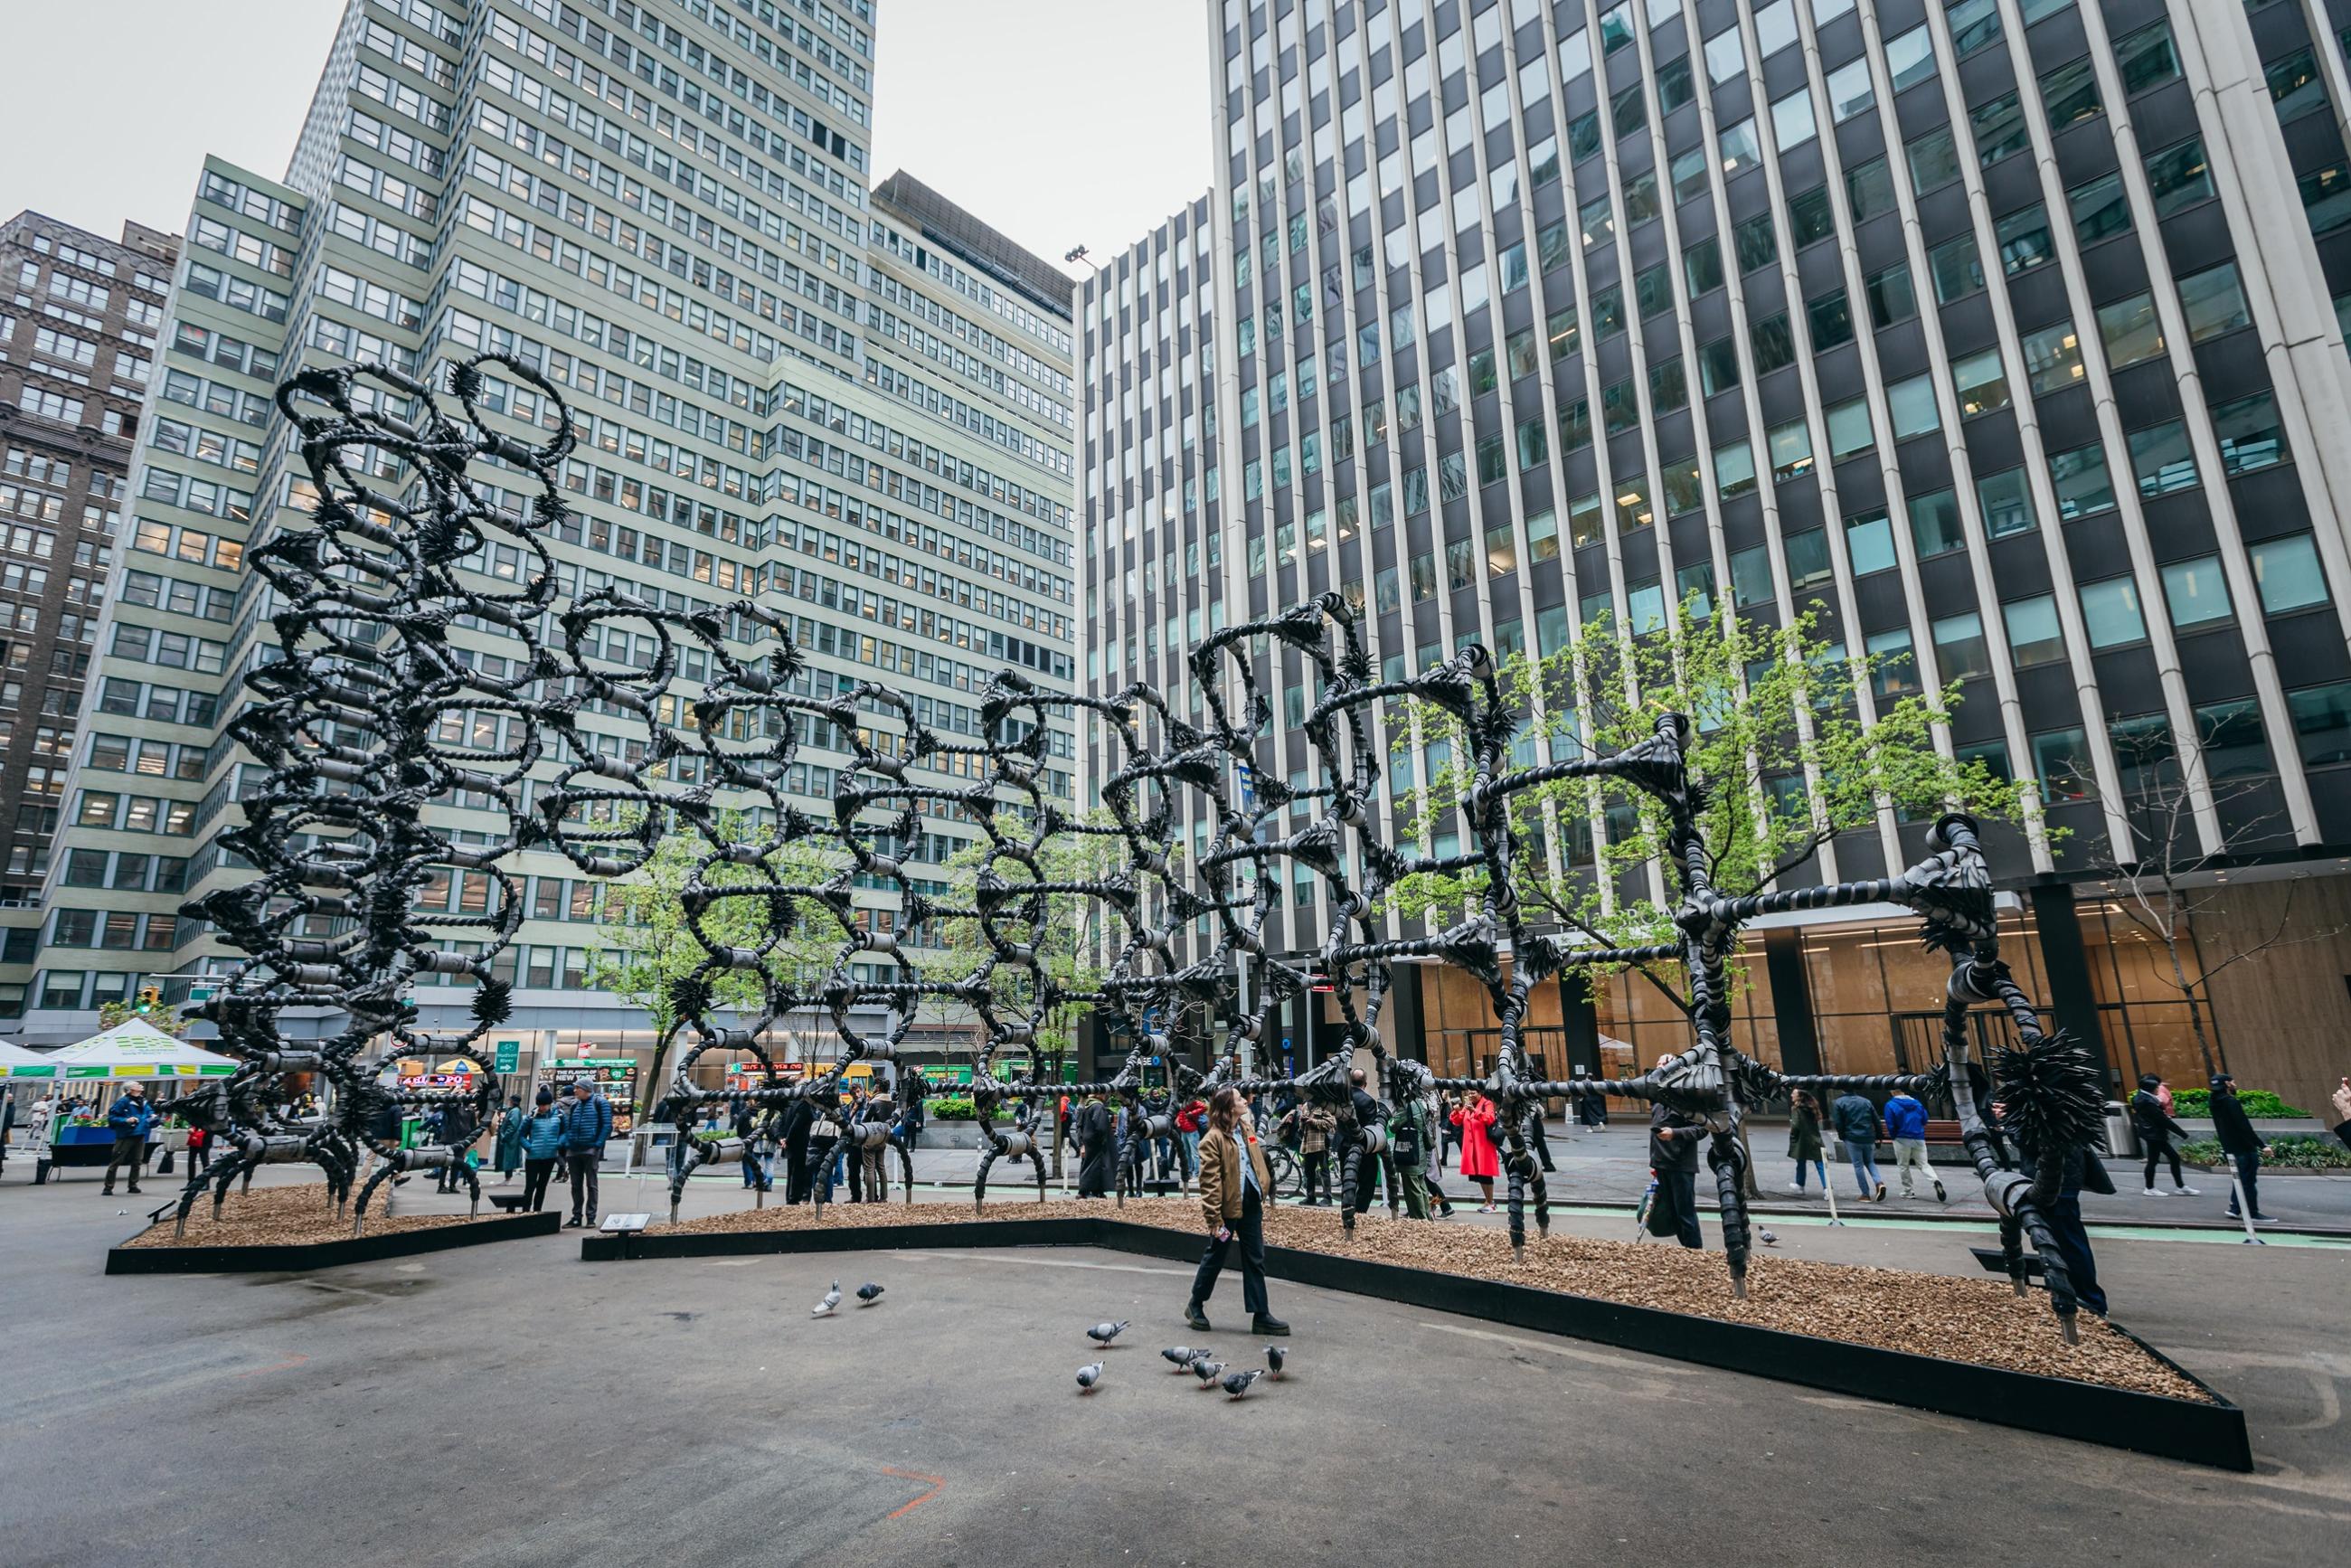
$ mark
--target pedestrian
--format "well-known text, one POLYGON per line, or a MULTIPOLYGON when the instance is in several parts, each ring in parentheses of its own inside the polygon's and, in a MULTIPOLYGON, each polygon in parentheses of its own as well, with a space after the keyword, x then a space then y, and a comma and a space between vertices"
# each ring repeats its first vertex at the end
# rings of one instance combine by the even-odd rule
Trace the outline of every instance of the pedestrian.
POLYGON ((187 1149, 192 1178, 208 1171, 211 1161, 211 1134, 203 1124, 191 1124, 189 1131, 187 1149))
POLYGON ((1479 1090, 1472 1088, 1447 1120, 1459 1131, 1461 1145, 1460 1174, 1479 1186, 1484 1201, 1478 1212, 1495 1213, 1493 1181, 1499 1173, 1499 1158, 1490 1133, 1497 1113, 1479 1090))
POLYGON ((2331 1099, 2336 1120, 2333 1132, 2338 1142, 2351 1147, 2351 1077, 2340 1077, 2336 1090, 2332 1092, 2331 1099))
POLYGON ((799 1205, 809 1200, 811 1186, 809 1166, 809 1146, 811 1128, 816 1117, 809 1100, 797 1096, 786 1103, 780 1117, 780 1138, 785 1164, 787 1205, 799 1205))
POLYGON ((525 1114, 520 1095, 510 1095, 507 1105, 498 1119, 494 1151, 494 1162, 500 1174, 502 1185, 511 1182, 522 1161, 521 1142, 521 1126, 525 1114))
MULTIPOLYGON (((2077 1146, 2065 1151, 2055 1196, 2047 1206, 2044 1214, 2081 1305, 2104 1317, 2108 1312, 2108 1300, 2097 1277, 2095 1258, 2080 1207, 2080 1194, 2085 1189, 2111 1197, 2116 1190, 2101 1159, 2094 1153, 2077 1146)), ((2038 1151, 2020 1139, 2021 1174, 2038 1182, 2038 1151)))
POLYGON ((1077 1195, 1079 1198, 1109 1197, 1113 1180, 1114 1124, 1102 1094, 1097 1092, 1087 1098, 1071 1118, 1071 1137, 1076 1147, 1079 1162, 1077 1195))
POLYGON ((926 1101, 931 1091, 926 1079, 920 1071, 910 1071, 911 1081, 901 1122, 901 1132, 904 1146, 910 1157, 918 1145, 920 1136, 925 1126, 927 1114, 926 1101))
POLYGON ((1336 1120, 1327 1109, 1302 1100, 1285 1113, 1280 1124, 1287 1126, 1301 1162, 1301 1206, 1327 1206, 1331 1200, 1329 1142, 1336 1120))
POLYGON ((1808 1090, 1794 1090, 1791 1101, 1789 1156, 1794 1163, 1794 1178, 1789 1189, 1800 1195, 1805 1191, 1805 1175, 1808 1163, 1818 1174, 1820 1188, 1825 1196, 1829 1184, 1823 1157, 1823 1141, 1818 1102, 1808 1090))
POLYGON ((2198 1196, 2198 1190, 2185 1186, 2181 1161, 2173 1142, 2175 1135, 2181 1144, 2189 1141, 2187 1134, 2169 1113, 2168 1089, 2158 1074, 2142 1073, 2129 1104, 2132 1124, 2145 1148, 2144 1197, 2154 1197, 2167 1196, 2155 1185, 2158 1161, 2168 1160, 2175 1190, 2181 1196, 2198 1196))
POLYGON ((52 1092, 45 1092, 30 1107, 26 1120, 27 1139, 34 1161, 34 1185, 46 1185, 54 1162, 52 1137, 58 1115, 58 1104, 52 1092))
POLYGON ((732 1133, 743 1145, 740 1160, 741 1184, 744 1190, 756 1189, 764 1193, 769 1189, 769 1180, 758 1147, 761 1138, 760 1113, 747 1099, 737 1101, 733 1108, 732 1133))
POLYGON ((1850 1091, 1831 1103, 1830 1112, 1832 1124, 1844 1144, 1863 1200, 1884 1202, 1887 1190, 1878 1173, 1875 1158, 1879 1129, 1877 1110, 1870 1099, 1850 1091))
POLYGON ((1186 1180, 1196 1180, 1198 1166, 1198 1148, 1207 1123, 1207 1103, 1196 1095, 1186 1102, 1176 1114, 1175 1123, 1186 1180))
POLYGON ((1903 1197, 1913 1197, 1912 1171, 1914 1167, 1932 1184, 1938 1201, 1948 1202, 1946 1190, 1928 1162, 1926 1137, 1928 1113, 1924 1104, 1906 1091, 1897 1090, 1889 1099, 1885 1108, 1885 1122, 1895 1146, 1903 1197))
POLYGON ((569 1168, 571 1213, 566 1228, 595 1228, 599 1197, 599 1169, 605 1145, 612 1131, 611 1105, 586 1078, 573 1082, 573 1099, 565 1111, 563 1154, 569 1168))
POLYGON ((1441 1174, 1446 1170, 1451 1152, 1459 1144, 1459 1131, 1453 1116, 1459 1105, 1449 1090, 1438 1094, 1436 1113, 1437 1140, 1433 1167, 1436 1173, 1441 1174))
POLYGON ((1408 1218, 1424 1220, 1429 1218, 1429 1189, 1424 1167, 1427 1155, 1427 1113, 1425 1102, 1416 1094, 1406 1092, 1388 1125, 1390 1149, 1405 1212, 1408 1218))
POLYGON ((2257 1184, 2262 1145, 2236 1093, 2233 1076, 2223 1071, 2210 1078, 2210 1106, 2218 1139, 2234 1164, 2238 1192, 2232 1192, 2228 1212, 2231 1218, 2239 1218, 2248 1212, 2254 1223, 2274 1223, 2273 1218, 2261 1211, 2257 1184), (2244 1210, 2240 1212, 2240 1193, 2244 1210))
POLYGON ((544 1210, 550 1179, 563 1148, 566 1120, 555 1103, 556 1097, 551 1088, 543 1085, 537 1091, 534 1112, 522 1120, 517 1134, 525 1178, 522 1208, 533 1213, 544 1210))
POLYGON ((1238 1236, 1240 1245, 1244 1305, 1251 1314, 1251 1333, 1280 1337, 1289 1333, 1289 1324, 1271 1315, 1267 1291, 1262 1223, 1266 1197, 1271 1190, 1271 1177, 1255 1133, 1239 1125, 1244 1107, 1238 1092, 1228 1085, 1217 1089, 1208 1107, 1208 1130, 1202 1139, 1200 1186, 1203 1214, 1209 1234, 1185 1312, 1187 1326, 1199 1333, 1212 1332, 1204 1308, 1222 1269, 1229 1243, 1238 1236))
POLYGON ((1703 1249, 1703 1239, 1698 1223, 1695 1192, 1698 1141, 1708 1134, 1706 1126, 1680 1111, 1661 1103, 1654 1106, 1650 1119, 1649 1158, 1656 1189, 1646 1225, 1651 1235, 1676 1235, 1685 1249, 1703 1249))
POLYGON ((1531 1113, 1525 1117, 1523 1124, 1529 1149, 1534 1154, 1543 1173, 1555 1172, 1556 1168, 1549 1150, 1545 1124, 1545 1103, 1538 1100, 1531 1107, 1531 1113))
POLYGON ((477 1134, 469 1106, 459 1104, 449 1108, 443 1120, 443 1130, 449 1150, 449 1162, 440 1169, 435 1190, 444 1194, 453 1193, 458 1189, 458 1176, 467 1151, 477 1134))
POLYGON ((103 1182, 102 1196, 112 1196, 117 1170, 127 1163, 129 1171, 128 1193, 138 1194, 148 1134, 155 1119, 154 1108, 146 1096, 142 1083, 131 1082, 110 1109, 106 1122, 113 1135, 113 1143, 103 1182))
MULTIPOLYGON (((1351 1107, 1361 1143, 1364 1130, 1385 1126, 1387 1116, 1384 1105, 1368 1092, 1365 1070, 1354 1067, 1349 1073, 1351 1107)), ((1386 1175, 1387 1162, 1366 1148, 1359 1158, 1356 1189, 1353 1198, 1357 1215, 1368 1212, 1376 1183, 1393 1183, 1394 1178, 1386 1175)), ((1395 1191, 1388 1192, 1389 1209, 1393 1215, 1401 1198, 1395 1191)))

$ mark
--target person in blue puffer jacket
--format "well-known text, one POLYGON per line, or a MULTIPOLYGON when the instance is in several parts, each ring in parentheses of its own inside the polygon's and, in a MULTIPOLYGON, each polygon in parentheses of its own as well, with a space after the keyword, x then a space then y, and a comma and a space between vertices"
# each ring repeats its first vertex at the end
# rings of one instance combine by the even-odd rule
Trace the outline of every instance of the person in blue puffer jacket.
POLYGON ((1897 1091, 1886 1103, 1884 1112, 1885 1124, 1895 1145, 1903 1197, 1914 1197, 1912 1173, 1914 1166, 1933 1186, 1938 1201, 1948 1201, 1947 1192, 1928 1163, 1926 1137, 1928 1116, 1925 1106, 1908 1092, 1897 1091))
POLYGON ((555 1097, 550 1088, 541 1087, 537 1092, 535 1111, 522 1123, 521 1138, 526 1183, 521 1208, 532 1212, 543 1211, 553 1170, 562 1153, 566 1121, 554 1103, 555 1097))
POLYGON ((1884 1201, 1886 1189, 1877 1172, 1875 1157, 1879 1127, 1876 1107, 1867 1097, 1851 1090, 1833 1103, 1830 1109, 1831 1123, 1844 1145, 1864 1201, 1884 1201))

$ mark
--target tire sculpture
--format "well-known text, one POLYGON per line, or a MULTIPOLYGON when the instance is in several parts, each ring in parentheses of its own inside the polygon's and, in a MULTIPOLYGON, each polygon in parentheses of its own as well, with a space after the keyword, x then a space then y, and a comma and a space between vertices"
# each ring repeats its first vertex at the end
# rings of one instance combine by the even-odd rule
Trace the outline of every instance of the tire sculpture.
POLYGON ((672 1212, 693 1168, 743 1155, 741 1141, 688 1133, 714 1102, 759 1116, 803 1100, 815 1121, 808 1169, 819 1171, 838 1145, 896 1148, 910 1202, 913 1167, 890 1106, 849 1117, 842 1076, 853 1062, 890 1062, 922 1006, 954 1002, 977 1015, 977 1203, 996 1161, 1029 1162, 1042 1202, 1046 1173, 1038 1134, 993 1124, 1006 1107, 1061 1093, 1116 1096, 1144 1141, 1164 1114, 1143 1101, 1145 1059, 1174 1060, 1160 1019, 1222 1017, 1228 1047, 1207 1073, 1176 1065, 1170 1104, 1231 1082, 1246 1092, 1284 1086, 1334 1113, 1343 1217, 1387 1155, 1381 1117, 1359 1118, 1347 1068, 1365 1051, 1381 1101, 1474 1085, 1496 1103, 1514 1250, 1551 1216, 1526 1122, 1571 1084, 1533 1079, 1520 1040, 1534 987, 1567 970, 1639 960, 1683 963, 1697 1006, 1691 1046, 1652 1072, 1573 1086, 1668 1105, 1708 1128, 1731 1290, 1743 1294, 1750 1253, 1741 1126, 1752 1109, 1792 1090, 1904 1089, 1951 1102, 2021 1293, 2029 1239, 2068 1338, 2077 1301, 2045 1218, 2067 1160, 2095 1141, 2102 1093, 2089 1054, 2041 1020, 2000 956, 1991 886, 1973 821, 1953 814, 1935 825, 1928 858, 1894 877, 1732 897, 1718 894, 1697 824, 1706 786, 1687 767, 1687 719, 1664 713, 1647 740, 1615 756, 1512 768, 1517 725, 1476 644, 1405 681, 1375 681, 1354 614, 1336 594, 1215 632, 1187 658, 1205 718, 1196 724, 1147 684, 1101 697, 1049 693, 1008 669, 984 693, 979 739, 940 737, 894 687, 810 671, 788 635, 789 617, 748 600, 690 613, 607 586, 562 603, 546 536, 568 517, 558 473, 573 438, 558 391, 528 365, 489 354, 455 366, 445 393, 380 366, 306 371, 279 390, 316 493, 315 528, 279 532, 252 551, 283 657, 253 671, 232 734, 270 769, 222 845, 257 868, 253 880, 185 905, 247 956, 203 1006, 240 1071, 200 1101, 230 1154, 214 1169, 215 1201, 259 1163, 315 1161, 343 1197, 365 1149, 381 1161, 357 1207, 394 1174, 463 1163, 457 1146, 400 1150, 383 1133, 388 1112, 462 1097, 481 1126, 495 1091, 447 1097, 381 1088, 360 1063, 365 1051, 462 1051, 507 1017, 510 989, 492 970, 524 915, 506 859, 524 849, 559 853, 588 878, 628 877, 669 833, 688 836, 696 860, 681 901, 703 963, 670 988, 675 1019, 656 1062, 683 1043, 660 1106, 685 1148, 671 1179, 672 1212), (1950 964, 1941 1066, 1920 1076, 1783 1075, 1733 1048, 1725 966, 1741 926, 1761 915, 1878 901, 1905 904, 1950 964), (1649 795, 1667 814, 1677 940, 1650 948, 1598 949, 1529 926, 1514 890, 1513 796, 1564 778, 1649 795), (1466 850, 1436 857, 1384 838, 1371 707, 1405 697, 1437 705, 1460 723, 1472 765, 1466 850), (1447 1079, 1385 1050, 1378 1024, 1397 960, 1450 964, 1485 988, 1500 1033, 1491 1073, 1447 1079), (1123 1017, 1134 1045, 1122 1072, 1100 1084, 998 1079, 997 1052, 1032 1050, 1050 1010, 1075 1001, 1123 1017), (1268 643, 1311 664, 1316 694, 1302 726, 1320 779, 1300 789, 1255 767, 1272 716, 1253 661, 1268 643), (1243 1046, 1264 1047, 1278 1009, 1322 977, 1329 982, 1343 1048, 1296 1079, 1244 1078, 1243 1046), (1098 900, 1124 932, 1098 991, 1063 990, 1045 969, 1040 943, 1053 895, 1098 900), (1079 821, 1044 789, 1048 716, 1098 717, 1112 762, 1100 793, 1112 822, 1079 821), (950 815, 982 833, 987 847, 967 908, 922 892, 899 857, 926 815, 950 815), (1483 872, 1484 893, 1458 925, 1403 939, 1382 936, 1385 895, 1415 872, 1483 872), (1298 867, 1325 885, 1337 917, 1314 953, 1275 952, 1266 923, 1298 867), (808 1009, 830 1016, 841 1047, 831 1072, 781 1082, 766 1042, 779 1019, 808 1009), (530 388, 552 412, 547 445, 525 446, 485 419, 485 385, 500 375, 530 388), (973 921, 986 950, 960 979, 925 977, 909 933, 956 917, 973 921), (806 732, 848 752, 826 816, 806 812, 782 786, 806 732), (1126 864, 1098 880, 1049 881, 1043 850, 1063 833, 1115 837, 1126 864), (407 987, 429 974, 474 982, 468 1027, 434 1035, 419 1028, 407 987), (765 1088, 705 1091, 690 1071, 709 1052, 747 1054, 768 1071, 765 1088), (1973 1062, 1966 1014, 1980 1004, 2005 1009, 2022 1044, 1973 1062), (475 913, 418 908, 421 889, 461 874, 487 878, 491 893, 475 913), (336 1092, 318 1126, 286 1116, 286 1074, 323 1074, 336 1092), (838 944, 822 974, 786 976, 777 948, 794 933, 838 944), (281 1027, 288 1009, 328 1009, 340 1027, 294 1047, 281 1027), (505 658, 480 658, 450 640, 456 625, 490 629, 515 645, 505 658), (788 876, 778 857, 802 842, 823 851, 831 874, 788 876), (1183 819, 1209 824, 1207 850, 1186 865, 1170 852, 1183 819), (455 800, 491 823, 459 835, 424 808, 455 800), (755 977, 755 1004, 720 1005, 728 975, 755 977), (462 743, 484 714, 504 721, 496 747, 462 743), (582 724, 590 712, 630 727, 622 746, 582 724), (493 542, 520 558, 509 578, 484 569, 493 542), (857 886, 896 895, 878 912, 852 900, 857 886), (1280 814, 1302 803, 1314 821, 1280 834, 1280 814), (852 1021, 862 1007, 891 1020, 871 1032, 852 1021), (2023 1175, 2003 1122, 2037 1163, 2023 1175), (1203 915, 1210 941, 1178 940, 1203 915))

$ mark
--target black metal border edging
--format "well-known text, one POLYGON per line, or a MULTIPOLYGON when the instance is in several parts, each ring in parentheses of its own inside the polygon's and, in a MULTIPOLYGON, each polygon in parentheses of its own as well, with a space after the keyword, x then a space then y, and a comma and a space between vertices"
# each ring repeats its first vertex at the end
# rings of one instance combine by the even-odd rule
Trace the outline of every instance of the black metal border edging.
POLYGON ((562 1221, 559 1213, 548 1211, 307 1243, 231 1246, 115 1247, 107 1253, 107 1275, 303 1271, 483 1244, 558 1234, 562 1221))
MULTIPOLYGON (((2137 1336, 2129 1335, 2150 1356, 2213 1396, 2210 1404, 1832 1340, 1663 1310, 1310 1250, 1268 1247, 1268 1272, 1283 1280, 1925 1410, 2246 1473, 2254 1469, 2243 1412, 2137 1336)), ((968 1247, 1097 1246, 1174 1261, 1193 1261, 1200 1244, 1189 1232, 1106 1218, 1021 1219, 761 1230, 601 1235, 581 1239, 582 1261, 968 1247)))

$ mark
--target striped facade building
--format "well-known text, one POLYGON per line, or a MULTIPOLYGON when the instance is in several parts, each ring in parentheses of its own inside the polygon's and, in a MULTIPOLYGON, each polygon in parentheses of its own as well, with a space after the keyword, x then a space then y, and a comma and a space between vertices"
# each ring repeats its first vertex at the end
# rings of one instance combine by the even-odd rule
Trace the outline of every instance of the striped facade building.
MULTIPOLYGON (((2340 519, 2351 491, 2351 374, 2341 317, 2351 294, 2350 5, 2283 0, 1218 0, 1209 5, 1218 158, 1207 239, 1161 233, 1083 286, 1079 302, 1088 683, 1172 679, 1171 627, 1242 619, 1334 589, 1364 611, 1374 660, 1393 676, 1467 642, 1552 653, 1603 612, 1637 633, 1664 627, 1693 595, 1777 625, 1812 612, 1822 634, 1886 666, 1854 694, 1862 710, 1908 689, 1961 693, 1945 745, 2038 787, 2046 831, 2002 831, 1995 856, 2020 967, 2063 1023, 2093 1033, 2116 1072, 2200 1082, 2202 1065, 2168 959, 2085 868, 2145 857, 2128 807, 2156 768, 2189 781, 2191 852, 2221 857, 2187 946, 2189 978, 2288 921, 2292 943, 2212 982, 2216 1049, 2243 1080, 2319 1103, 2351 1021, 2351 538, 2340 519), (1140 360, 1166 255, 1212 279, 1215 334, 1173 368, 1140 360), (1199 423, 1204 445, 1166 439, 1170 414, 1199 423)), ((1882 1071, 1922 1057, 1943 981, 1893 924, 1845 916, 1755 933, 1737 1026, 1764 1060, 1882 1071)), ((1622 979, 1539 1019, 1561 1056, 1612 1068, 1678 1042, 1680 1018, 1622 979)), ((1484 1006, 1430 974, 1392 1009, 1402 1040, 1458 1066, 1479 1058, 1484 1006)), ((1872 877, 1915 857, 1923 827, 1888 818, 1818 856, 1821 878, 1872 877)), ((1261 768, 1303 770, 1297 665, 1267 664, 1277 729, 1261 768)), ((1329 915, 1304 880, 1282 910, 1284 946, 1311 948, 1329 915)), ((1327 1026, 1303 1002, 1290 1035, 1301 1049, 1327 1026)))

